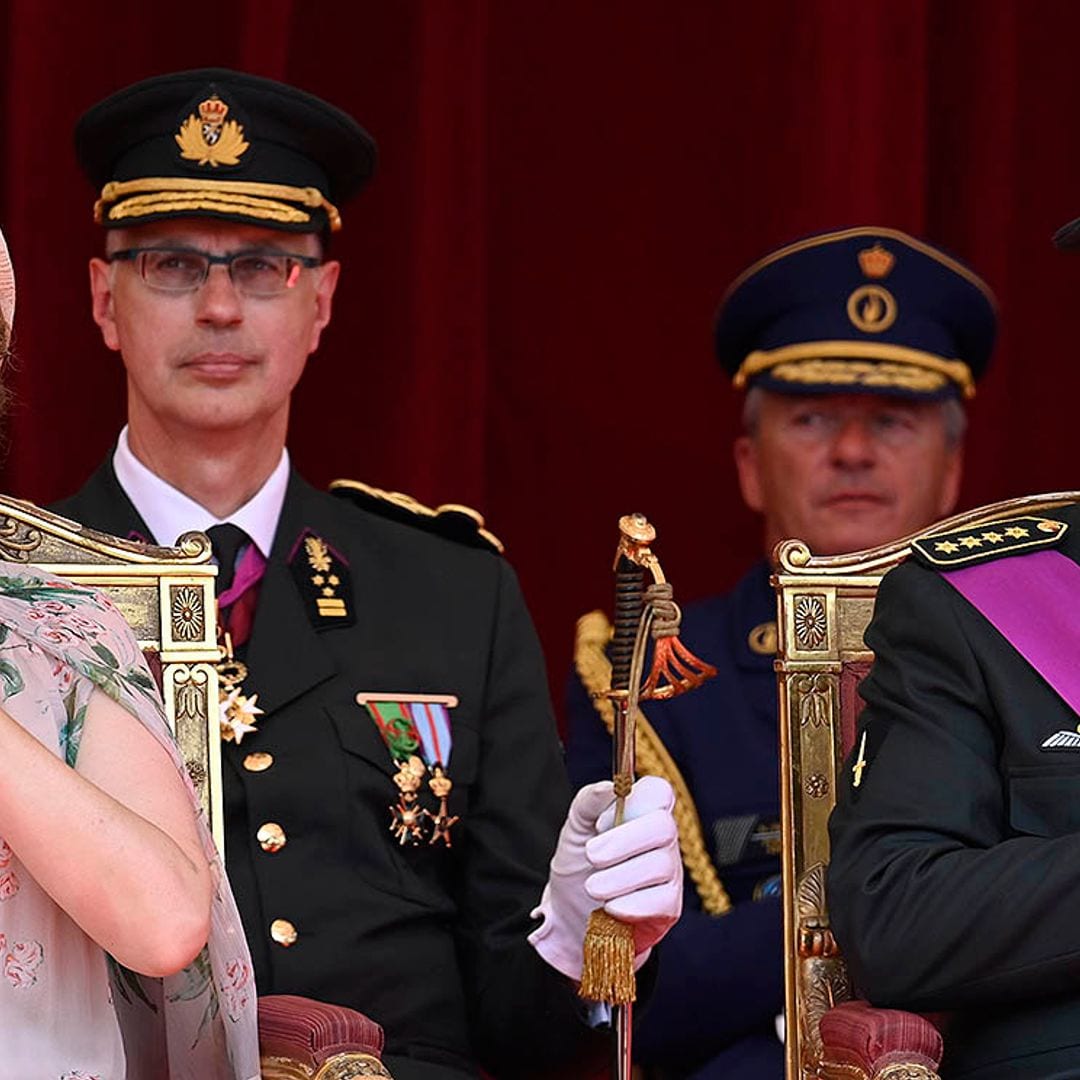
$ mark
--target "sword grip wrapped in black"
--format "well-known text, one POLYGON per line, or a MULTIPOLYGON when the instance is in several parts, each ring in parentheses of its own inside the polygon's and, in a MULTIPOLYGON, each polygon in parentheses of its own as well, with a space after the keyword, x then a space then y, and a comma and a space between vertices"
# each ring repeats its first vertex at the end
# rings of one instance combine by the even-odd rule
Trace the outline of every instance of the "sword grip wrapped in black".
POLYGON ((612 667, 611 686, 613 690, 628 690, 631 665, 640 618, 644 607, 645 583, 645 570, 624 556, 620 556, 616 569, 614 629, 610 652, 612 667))

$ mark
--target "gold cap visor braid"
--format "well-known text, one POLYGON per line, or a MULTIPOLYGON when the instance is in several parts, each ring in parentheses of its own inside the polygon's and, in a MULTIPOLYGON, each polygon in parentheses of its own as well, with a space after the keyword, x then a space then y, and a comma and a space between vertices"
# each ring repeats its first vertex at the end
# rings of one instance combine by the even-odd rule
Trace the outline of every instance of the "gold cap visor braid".
POLYGON ((768 370, 773 377, 792 383, 846 385, 925 392, 937 391, 948 381, 955 383, 966 400, 975 395, 975 382, 970 367, 961 360, 944 358, 913 348, 882 342, 861 342, 843 340, 798 343, 771 350, 758 350, 748 355, 734 376, 733 385, 738 389, 744 388, 751 377, 768 370))
POLYGON ((105 185, 94 207, 94 219, 97 224, 130 220, 136 224, 139 218, 164 213, 198 214, 215 212, 242 216, 253 220, 289 224, 304 224, 311 221, 311 215, 305 208, 322 208, 325 212, 332 232, 340 231, 342 224, 339 210, 316 188, 267 183, 187 178, 150 177, 127 181, 114 181, 105 185))

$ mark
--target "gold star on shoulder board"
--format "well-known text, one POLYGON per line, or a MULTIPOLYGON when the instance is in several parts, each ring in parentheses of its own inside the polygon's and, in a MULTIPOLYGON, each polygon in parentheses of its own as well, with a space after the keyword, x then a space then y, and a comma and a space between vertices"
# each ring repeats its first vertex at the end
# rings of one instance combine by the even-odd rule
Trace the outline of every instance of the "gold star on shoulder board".
POLYGON ((912 541, 911 551, 914 558, 933 567, 948 570, 993 559, 1023 554, 1056 546, 1061 542, 1069 527, 1066 523, 1055 519, 1028 515, 990 521, 946 532, 939 529, 912 541))

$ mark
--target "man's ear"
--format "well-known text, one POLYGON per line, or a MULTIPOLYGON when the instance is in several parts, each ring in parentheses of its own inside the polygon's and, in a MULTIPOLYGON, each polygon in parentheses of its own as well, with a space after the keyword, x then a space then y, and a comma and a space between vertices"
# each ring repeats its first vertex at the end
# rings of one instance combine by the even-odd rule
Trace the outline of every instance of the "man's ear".
POLYGON ((951 450, 949 459, 946 464, 938 510, 938 517, 943 518, 949 516, 953 511, 958 500, 963 470, 963 449, 960 445, 951 450))
POLYGON ((749 508, 757 512, 764 512, 764 503, 756 444, 752 436, 744 434, 735 439, 733 451, 741 493, 744 501, 749 508))
POLYGON ((101 258, 95 257, 89 261, 89 270, 93 317, 101 332, 106 346, 115 351, 119 351, 120 345, 115 319, 112 287, 113 279, 111 265, 101 258))
POLYGON ((316 315, 312 328, 312 333, 309 349, 309 354, 317 349, 322 331, 330 322, 332 311, 332 302, 338 281, 341 267, 340 262, 332 260, 321 265, 316 272, 319 276, 317 281, 315 297, 316 315))

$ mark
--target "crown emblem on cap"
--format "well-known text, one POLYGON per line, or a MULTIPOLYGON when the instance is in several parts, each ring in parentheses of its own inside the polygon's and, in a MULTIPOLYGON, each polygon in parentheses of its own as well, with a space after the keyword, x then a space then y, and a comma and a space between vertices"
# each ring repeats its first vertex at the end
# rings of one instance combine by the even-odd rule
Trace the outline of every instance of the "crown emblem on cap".
POLYGON ((203 123, 219 132, 229 110, 229 106, 215 95, 199 104, 198 111, 203 123))
POLYGON ((875 243, 871 248, 865 249, 858 253, 859 266, 866 277, 878 279, 884 278, 891 272, 896 260, 894 255, 882 247, 880 243, 875 243))
POLYGON ((230 107, 215 94, 198 105, 198 117, 193 112, 182 123, 178 132, 174 137, 183 159, 195 161, 200 165, 208 165, 215 168, 220 165, 237 165, 241 156, 249 149, 249 144, 244 138, 243 126, 235 120, 225 121, 230 107))

